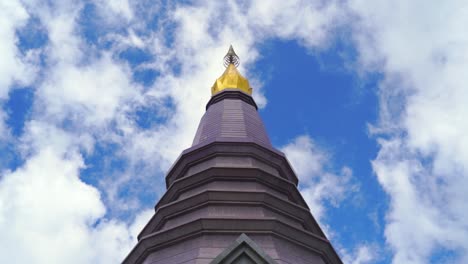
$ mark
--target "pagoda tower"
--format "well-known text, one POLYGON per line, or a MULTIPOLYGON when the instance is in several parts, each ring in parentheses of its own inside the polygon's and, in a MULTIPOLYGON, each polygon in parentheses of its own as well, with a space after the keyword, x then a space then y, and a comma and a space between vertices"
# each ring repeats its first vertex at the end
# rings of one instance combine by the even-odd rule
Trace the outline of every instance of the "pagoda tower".
POLYGON ((252 90, 247 79, 242 76, 237 69, 240 60, 231 46, 224 60, 226 69, 222 76, 216 80, 212 88, 212 96, 206 106, 206 112, 201 120, 191 148, 184 150, 166 175, 167 190, 155 207, 155 213, 139 235, 137 244, 124 260, 124 264, 209 264, 254 264, 258 263, 299 264, 329 264, 342 263, 339 257, 312 215, 306 203, 297 188, 298 179, 283 153, 272 146, 261 119, 257 111, 257 106, 251 95, 252 90))

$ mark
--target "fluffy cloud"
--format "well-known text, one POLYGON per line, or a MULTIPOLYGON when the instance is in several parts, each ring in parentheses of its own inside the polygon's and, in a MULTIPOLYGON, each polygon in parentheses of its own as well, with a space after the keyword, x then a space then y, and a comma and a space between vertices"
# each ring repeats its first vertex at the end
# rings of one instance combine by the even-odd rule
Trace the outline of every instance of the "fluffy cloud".
MULTIPOLYGON (((99 191, 94 187, 87 184, 80 180, 79 174, 84 165, 82 157, 74 146, 75 139, 60 129, 32 121, 28 126, 32 140, 40 144, 33 145, 29 158, 22 167, 12 172, 4 172, 0 182, 0 231, 2 235, 0 242, 0 262, 8 262, 13 259, 19 263, 112 263, 119 262, 135 242, 136 235, 135 230, 141 228, 141 217, 148 217, 146 212, 136 220, 133 227, 119 221, 105 218, 106 209, 100 198, 99 191)), ((26 139, 25 144, 30 143, 26 139)))
POLYGON ((468 128, 467 109, 468 91, 466 87, 468 66, 468 37, 463 26, 468 23, 468 7, 465 1, 446 1, 438 3, 423 1, 350 1, 350 7, 358 17, 356 40, 359 49, 361 66, 366 70, 383 72, 384 79, 380 87, 380 102, 381 116, 380 123, 372 129, 377 136, 384 132, 385 137, 379 140, 381 149, 372 164, 378 180, 391 198, 385 231, 387 241, 395 252, 393 263, 428 263, 435 255, 441 255, 452 263, 466 263, 468 259, 467 235, 468 229, 466 223, 468 207, 463 201, 467 201, 466 188, 468 181, 468 137, 465 132, 468 128))
POLYGON ((8 262, 12 259, 19 263, 115 263, 120 261, 135 243, 136 233, 148 217, 148 211, 143 213, 132 222, 126 223, 108 216, 106 207, 97 188, 82 181, 80 174, 86 166, 81 152, 91 152, 94 144, 94 135, 119 115, 124 101, 129 97, 135 98, 138 90, 130 84, 128 70, 105 54, 95 60, 83 61, 87 54, 81 49, 86 46, 77 34, 76 21, 81 5, 60 5, 56 2, 50 7, 31 1, 23 5, 17 1, 1 3, 3 11, 1 32, 3 41, 0 50, 3 57, 0 89, 4 99, 9 89, 15 82, 23 86, 33 68, 42 66, 41 72, 46 73, 43 79, 35 84, 36 91, 31 119, 26 125, 23 136, 15 144, 25 162, 13 171, 2 171, 0 178, 0 231, 3 237, 0 242, 0 262, 8 262), (47 31, 48 41, 47 46, 41 48, 45 54, 47 63, 27 68, 18 50, 15 31, 24 25, 30 16, 37 17, 47 31), (69 124, 65 130, 61 128, 65 121, 69 124))
POLYGON ((358 247, 352 255, 344 253, 342 259, 344 263, 354 264, 358 264, 373 263, 377 259, 376 250, 376 249, 370 246, 364 245, 358 247))
POLYGON ((106 124, 111 120, 115 119, 119 108, 130 98, 137 99, 138 92, 138 88, 130 83, 130 74, 126 68, 112 61, 108 54, 103 54, 101 58, 89 65, 83 66, 64 64, 51 70, 49 77, 44 82, 37 95, 40 102, 44 104, 44 114, 56 120, 63 120, 67 118, 77 118, 83 122, 81 126, 89 126, 98 127, 106 124))
POLYGON ((0 23, 3 27, 0 27, 0 37, 2 40, 0 44, 0 54, 2 54, 2 62, 0 65, 0 99, 4 99, 7 97, 9 89, 14 82, 25 82, 30 80, 34 72, 32 70, 31 65, 27 65, 25 56, 20 53, 18 47, 17 48, 18 40, 15 31, 24 26, 29 18, 29 14, 18 1, 3 1, 0 4, 0 23))

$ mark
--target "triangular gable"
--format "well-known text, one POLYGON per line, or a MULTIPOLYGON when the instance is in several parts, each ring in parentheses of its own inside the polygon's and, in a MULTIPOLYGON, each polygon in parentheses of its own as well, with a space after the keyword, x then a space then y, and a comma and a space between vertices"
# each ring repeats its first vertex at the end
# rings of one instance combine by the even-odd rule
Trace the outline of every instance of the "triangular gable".
POLYGON ((243 233, 227 248, 214 259, 210 264, 278 264, 270 257, 252 240, 248 236, 243 233))

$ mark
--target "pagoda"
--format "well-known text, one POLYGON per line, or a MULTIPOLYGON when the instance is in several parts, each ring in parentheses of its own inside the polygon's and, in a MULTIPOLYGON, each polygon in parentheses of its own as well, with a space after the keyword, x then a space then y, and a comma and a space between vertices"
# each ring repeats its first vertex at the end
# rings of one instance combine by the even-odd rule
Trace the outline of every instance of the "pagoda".
POLYGON ((206 112, 201 120, 191 147, 183 151, 166 175, 166 184, 167 190, 155 207, 155 213, 138 236, 138 243, 122 262, 126 264, 254 264, 258 263, 299 264, 337 264, 342 262, 329 241, 312 215, 306 203, 297 188, 298 179, 284 154, 272 146, 257 109, 248 80, 240 74, 237 68, 239 59, 231 45, 224 59, 225 71, 215 82, 211 90, 213 95, 206 105, 206 112))

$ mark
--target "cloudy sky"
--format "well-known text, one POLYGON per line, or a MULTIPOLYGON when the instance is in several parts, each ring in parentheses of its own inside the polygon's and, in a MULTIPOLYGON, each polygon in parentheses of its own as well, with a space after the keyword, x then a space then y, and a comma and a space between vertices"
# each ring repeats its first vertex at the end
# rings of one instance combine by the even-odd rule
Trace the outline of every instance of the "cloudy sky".
POLYGON ((232 43, 241 59, 240 71, 250 80, 261 115, 274 145, 286 153, 300 179, 301 192, 345 263, 468 263, 468 45, 468 2, 464 0, 431 1, 421 0, 327 0, 195 1, 105 0, 0 0, 0 263, 119 263, 136 242, 135 237, 152 213, 152 208, 164 191, 164 175, 181 151, 190 146, 214 81, 223 71, 222 58, 232 43))

